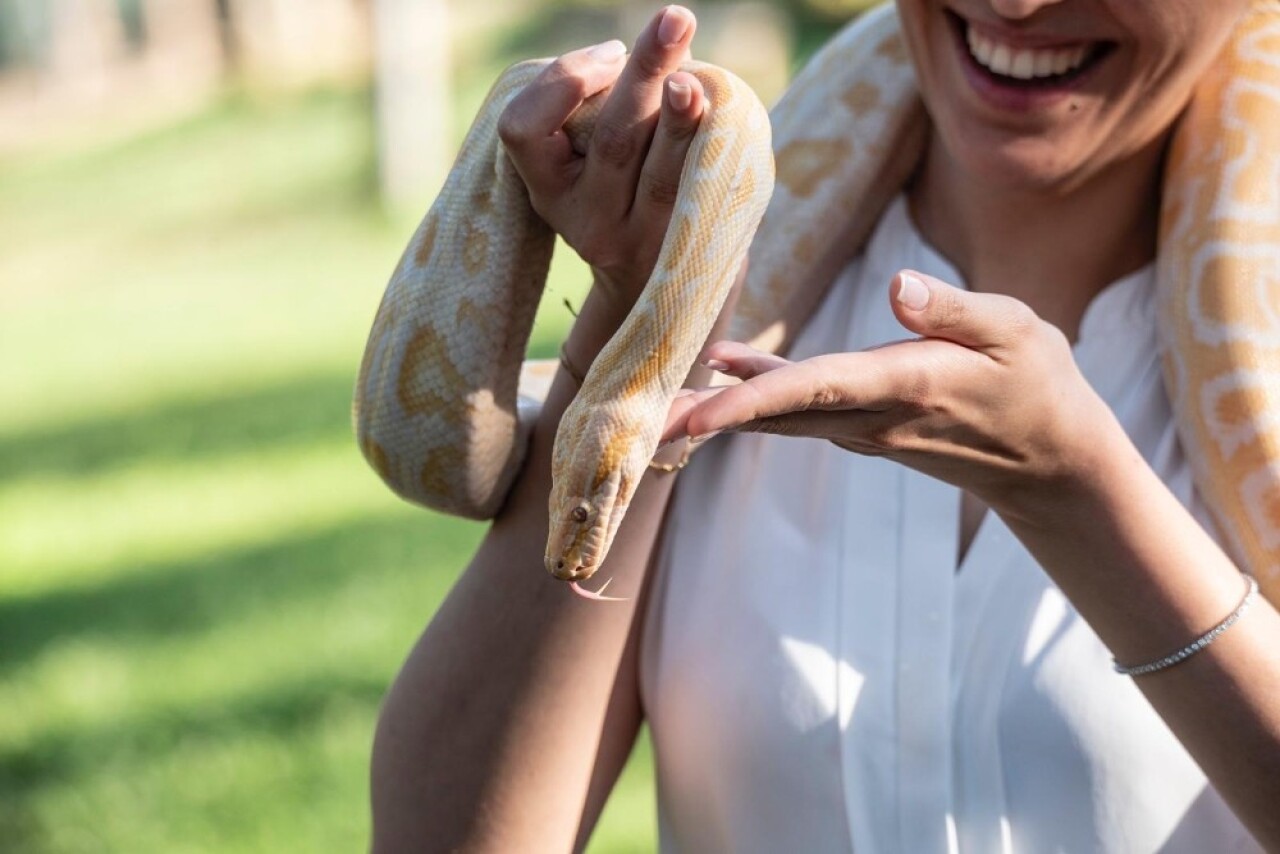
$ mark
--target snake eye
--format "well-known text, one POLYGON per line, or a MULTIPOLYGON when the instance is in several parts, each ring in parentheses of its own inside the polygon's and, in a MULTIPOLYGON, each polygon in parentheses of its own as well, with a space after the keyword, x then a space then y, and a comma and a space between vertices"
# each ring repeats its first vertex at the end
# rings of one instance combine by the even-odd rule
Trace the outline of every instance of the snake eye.
POLYGON ((571 515, 572 520, 577 523, 585 523, 589 517, 589 507, 584 503, 574 508, 571 515))

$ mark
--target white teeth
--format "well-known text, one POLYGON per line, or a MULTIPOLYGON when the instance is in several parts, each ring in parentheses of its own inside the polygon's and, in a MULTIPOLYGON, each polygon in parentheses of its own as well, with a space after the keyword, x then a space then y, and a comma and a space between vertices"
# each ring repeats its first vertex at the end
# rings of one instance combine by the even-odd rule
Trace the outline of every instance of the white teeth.
POLYGON ((1055 70, 1055 73, 1061 74, 1078 67, 1083 64, 1087 55, 1087 50, 1084 48, 1076 48, 1078 49, 1059 52, 1055 63, 1055 69, 1060 68, 1060 71, 1055 70))
POLYGON ((1048 77, 1066 73, 1083 65, 1089 53, 1088 47, 1053 49, 1032 49, 1011 47, 984 36, 969 27, 967 33, 967 41, 972 56, 981 65, 996 74, 1023 80, 1048 77))
POLYGON ((1034 76, 1035 59, 1030 50, 1020 50, 1015 53, 1011 71, 1009 72, 1010 76, 1020 79, 1032 79, 1034 76))
POLYGON ((993 44, 990 40, 984 39, 978 36, 971 27, 967 34, 968 43, 971 53, 978 62, 985 67, 989 67, 994 49, 993 44))

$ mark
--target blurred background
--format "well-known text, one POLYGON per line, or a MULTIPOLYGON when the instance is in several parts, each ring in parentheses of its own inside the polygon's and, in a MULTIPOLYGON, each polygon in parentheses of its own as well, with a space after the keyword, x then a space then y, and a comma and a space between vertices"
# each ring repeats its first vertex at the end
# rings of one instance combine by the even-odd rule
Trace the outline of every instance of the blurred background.
MULTIPOLYGON (((434 194, 485 90, 507 63, 618 37, 630 42, 659 3, 573 0, 0 0, 0 850, 20 852, 351 851, 367 847, 367 759, 378 703, 405 654, 471 553, 484 528, 399 503, 363 464, 351 436, 348 403, 363 343, 387 276, 434 194)), ((709 1, 691 4, 701 19, 695 54, 735 70, 772 101, 804 58, 867 0, 709 1)), ((655 844, 651 759, 643 738, 592 842, 592 852, 649 851, 655 844)), ((571 320, 563 300, 579 301, 588 277, 561 251, 530 352, 551 356, 571 320)))

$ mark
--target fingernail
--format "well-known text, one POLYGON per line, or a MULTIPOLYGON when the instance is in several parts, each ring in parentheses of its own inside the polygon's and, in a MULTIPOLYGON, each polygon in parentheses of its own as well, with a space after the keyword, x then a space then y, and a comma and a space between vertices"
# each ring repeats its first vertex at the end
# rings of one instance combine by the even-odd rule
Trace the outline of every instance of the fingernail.
POLYGON ((707 368, 714 371, 721 372, 728 370, 730 366, 728 363, 721 360, 710 359, 703 362, 702 365, 707 368))
POLYGON ((692 99, 692 88, 687 84, 678 83, 670 81, 668 83, 668 98, 672 108, 679 112, 683 112, 689 109, 692 99))
POLYGON ((676 46, 685 36, 689 28, 689 13, 681 6, 669 6, 663 13, 658 29, 658 40, 663 47, 670 48, 676 46))
POLYGON ((613 63, 625 56, 627 48, 622 41, 615 39, 600 44, 588 50, 588 56, 594 60, 603 63, 613 63))
POLYGON ((720 434, 723 431, 718 430, 695 436, 691 436, 689 439, 689 444, 694 445, 700 444, 720 434))
POLYGON ((690 388, 681 388, 675 395, 675 399, 681 399, 695 394, 697 390, 690 388))
POLYGON ((897 295, 897 300, 907 308, 916 311, 922 310, 928 305, 930 294, 928 287, 917 277, 908 273, 901 273, 900 278, 900 285, 897 295))

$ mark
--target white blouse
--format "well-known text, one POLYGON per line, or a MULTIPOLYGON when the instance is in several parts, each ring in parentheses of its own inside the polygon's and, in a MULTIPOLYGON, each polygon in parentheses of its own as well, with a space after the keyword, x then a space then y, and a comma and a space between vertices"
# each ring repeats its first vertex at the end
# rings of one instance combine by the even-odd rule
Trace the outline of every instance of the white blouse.
MULTIPOLYGON (((1260 850, 1130 679, 1114 674, 1108 650, 997 516, 987 514, 958 572, 959 490, 888 460, 858 456, 820 440, 728 434, 712 441, 682 474, 668 521, 643 643, 640 686, 656 749, 660 844, 664 852, 1216 852, 1260 850)), ((1074 352, 1082 372, 1111 407, 1151 466, 1202 521, 1206 519, 1179 444, 1158 364, 1151 268, 1112 284, 1089 305, 1074 352)), ((956 270, 921 241, 900 198, 885 215, 865 253, 838 281, 795 346, 795 357, 857 350, 909 336, 890 311, 887 286, 898 269, 912 268, 958 284, 956 270)))

